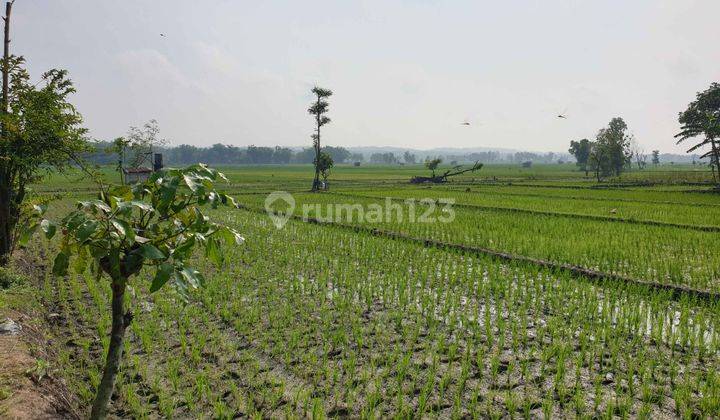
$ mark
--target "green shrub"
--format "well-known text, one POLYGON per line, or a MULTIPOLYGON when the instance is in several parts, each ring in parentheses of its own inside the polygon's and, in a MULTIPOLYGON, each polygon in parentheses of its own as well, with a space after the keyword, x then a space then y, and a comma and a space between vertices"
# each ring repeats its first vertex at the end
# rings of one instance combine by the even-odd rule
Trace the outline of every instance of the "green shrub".
POLYGON ((14 286, 17 286, 26 283, 27 279, 22 275, 11 270, 7 268, 0 267, 0 290, 8 289, 14 286))

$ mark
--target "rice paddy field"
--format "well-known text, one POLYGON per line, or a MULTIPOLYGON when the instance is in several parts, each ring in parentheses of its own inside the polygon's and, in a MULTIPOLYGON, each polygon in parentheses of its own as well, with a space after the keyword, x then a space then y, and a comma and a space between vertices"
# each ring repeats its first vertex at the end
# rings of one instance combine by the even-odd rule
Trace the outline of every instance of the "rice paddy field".
MULTIPOLYGON (((135 278, 130 303, 135 316, 127 337, 124 361, 111 409, 114 417, 160 418, 714 418, 720 416, 720 194, 711 191, 709 171, 692 165, 672 165, 631 172, 599 184, 570 165, 542 165, 527 169, 492 164, 443 185, 411 185, 408 179, 425 171, 419 166, 336 167, 327 192, 309 193, 311 166, 220 167, 230 180, 224 189, 238 199, 243 208, 213 210, 207 214, 236 228, 247 240, 232 250, 224 267, 215 267, 198 254, 195 266, 206 274, 207 286, 194 291, 184 305, 170 287, 150 295, 150 275, 135 278), (266 197, 273 191, 289 191, 294 201, 293 215, 280 230, 266 213, 266 197), (368 217, 378 206, 394 217, 368 217)), ((108 282, 83 272, 59 278, 48 270, 56 245, 38 237, 17 257, 17 267, 29 273, 27 286, 0 292, 0 306, 40 311, 53 347, 52 372, 75 394, 71 402, 78 412, 87 412, 99 380, 111 322, 108 282)), ((75 174, 53 174, 34 190, 53 199, 51 212, 60 216, 93 191, 92 184, 75 174)), ((277 200, 270 209, 276 216, 290 212, 288 204, 277 200)))

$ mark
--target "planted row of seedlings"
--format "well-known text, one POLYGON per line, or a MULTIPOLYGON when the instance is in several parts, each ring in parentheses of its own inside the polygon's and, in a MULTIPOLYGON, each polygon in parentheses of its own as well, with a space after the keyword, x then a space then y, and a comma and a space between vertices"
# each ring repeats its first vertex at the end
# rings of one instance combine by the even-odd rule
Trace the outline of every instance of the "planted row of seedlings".
POLYGON ((697 206, 690 204, 671 204, 635 202, 620 202, 612 200, 576 200, 543 195, 523 196, 488 193, 483 191, 479 193, 444 189, 399 189, 378 191, 374 190, 345 192, 369 197, 388 196, 399 199, 423 197, 436 199, 452 199, 457 205, 473 206, 481 208, 503 208, 514 210, 549 213, 559 213, 559 215, 573 215, 642 222, 649 224, 662 223, 684 226, 690 229, 712 227, 720 231, 720 206, 697 206))
POLYGON ((608 214, 571 213, 544 209, 540 206, 535 209, 524 207, 515 207, 510 205, 498 206, 487 204, 468 203, 452 198, 436 198, 432 195, 419 200, 413 197, 406 198, 392 197, 384 197, 364 192, 357 193, 353 192, 337 192, 333 194, 345 197, 351 198, 389 199, 397 201, 411 201, 415 204, 435 206, 450 203, 452 207, 469 210, 503 212, 534 216, 546 216, 562 218, 570 218, 576 220, 591 220, 605 222, 625 223, 649 226, 657 226, 709 232, 720 232, 720 226, 710 225, 700 225, 682 224, 673 222, 643 219, 628 218, 623 215, 617 216, 617 209, 613 207, 608 214))
MULTIPOLYGON (((676 228, 557 217, 542 215, 519 215, 508 212, 452 207, 453 217, 444 205, 428 206, 415 199, 411 203, 360 197, 345 197, 329 194, 295 194, 295 215, 312 217, 325 221, 375 228, 421 238, 461 245, 481 247, 503 252, 542 259, 561 264, 569 264, 611 274, 671 285, 684 286, 714 292, 720 291, 720 255, 713 251, 720 248, 720 236, 715 232, 694 231, 676 228)), ((242 201, 252 208, 263 209, 265 196, 243 196, 242 201)), ((278 201, 273 205, 282 212, 284 202, 278 201)))
MULTIPOLYGON (((524 265, 502 264, 479 256, 439 250, 340 229, 291 221, 281 231, 255 212, 220 210, 213 217, 224 217, 248 238, 244 245, 231 251, 225 266, 219 270, 206 266, 207 287, 196 291, 187 305, 180 304, 171 289, 148 295, 147 284, 134 284, 135 317, 115 404, 115 414, 136 417, 232 417, 238 415, 270 417, 343 416, 361 417, 482 416, 492 417, 625 416, 720 416, 720 381, 718 377, 720 310, 717 303, 680 299, 632 285, 603 287, 524 265)), ((80 355, 103 351, 109 320, 107 283, 82 273, 63 279, 48 277, 46 298, 61 310, 64 327, 84 348, 61 361, 64 373, 73 384, 86 383, 86 404, 99 378, 100 359, 80 355)))
POLYGON ((700 207, 720 207, 720 197, 705 193, 694 193, 686 190, 680 191, 659 191, 646 188, 630 190, 626 189, 584 189, 579 191, 565 188, 540 188, 528 187, 520 185, 512 186, 480 185, 467 187, 455 186, 450 184, 446 186, 430 186, 434 189, 454 191, 463 191, 475 194, 481 194, 520 197, 535 197, 572 200, 626 203, 678 205, 700 207))
MULTIPOLYGON (((160 416, 171 418, 231 418, 238 416, 304 417, 313 411, 309 388, 290 385, 293 381, 272 372, 272 367, 258 350, 248 344, 248 339, 239 335, 205 309, 201 302, 181 303, 171 294, 149 296, 140 289, 136 289, 133 325, 128 332, 123 365, 113 400, 112 413, 119 417, 144 418, 160 416), (296 393, 290 394, 285 389, 293 389, 296 393)), ((56 373, 62 375, 78 397, 78 412, 85 412, 93 397, 101 375, 101 362, 108 345, 106 337, 110 321, 108 313, 110 303, 105 299, 106 287, 89 276, 73 275, 53 285, 53 308, 67 308, 52 317, 61 344, 56 373), (79 299, 65 297, 73 292, 84 296, 79 299), (88 298, 88 293, 99 296, 98 300, 88 298)))

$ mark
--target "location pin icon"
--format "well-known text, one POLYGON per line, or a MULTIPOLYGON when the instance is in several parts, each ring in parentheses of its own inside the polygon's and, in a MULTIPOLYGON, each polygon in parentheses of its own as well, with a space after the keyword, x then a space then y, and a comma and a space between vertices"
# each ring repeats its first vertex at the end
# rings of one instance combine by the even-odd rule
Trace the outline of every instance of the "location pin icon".
POLYGON ((290 193, 283 191, 274 191, 266 197, 265 204, 265 209, 268 215, 278 230, 283 228, 293 213, 295 208, 295 201, 293 197, 290 193), (276 213, 272 205, 279 200, 283 200, 289 205, 284 213, 276 213))

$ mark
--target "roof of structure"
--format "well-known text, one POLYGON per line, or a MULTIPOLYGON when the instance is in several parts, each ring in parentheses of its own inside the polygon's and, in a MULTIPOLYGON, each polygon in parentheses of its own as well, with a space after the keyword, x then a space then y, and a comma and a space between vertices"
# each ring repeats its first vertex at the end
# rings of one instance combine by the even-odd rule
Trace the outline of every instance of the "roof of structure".
POLYGON ((127 174, 140 173, 151 173, 152 169, 145 167, 140 167, 136 168, 123 168, 123 172, 127 174))

